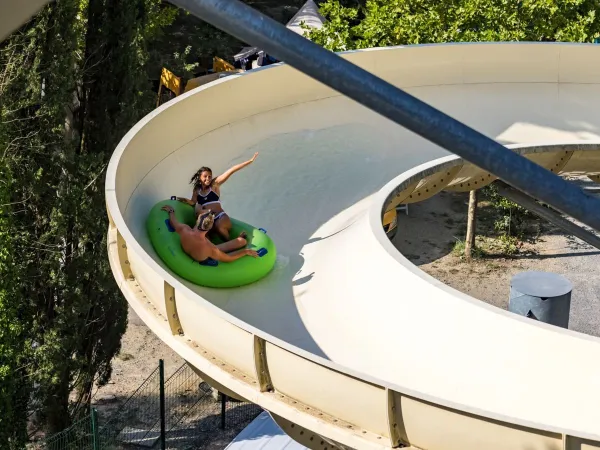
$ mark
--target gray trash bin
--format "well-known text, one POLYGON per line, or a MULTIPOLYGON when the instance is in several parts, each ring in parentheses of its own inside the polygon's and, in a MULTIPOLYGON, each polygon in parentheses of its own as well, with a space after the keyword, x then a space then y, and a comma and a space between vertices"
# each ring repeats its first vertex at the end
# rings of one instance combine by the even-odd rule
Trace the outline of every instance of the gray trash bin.
POLYGON ((545 272, 527 271, 515 275, 511 281, 510 290, 509 311, 536 320, 568 329, 569 320, 572 285, 568 279, 558 274, 545 272))

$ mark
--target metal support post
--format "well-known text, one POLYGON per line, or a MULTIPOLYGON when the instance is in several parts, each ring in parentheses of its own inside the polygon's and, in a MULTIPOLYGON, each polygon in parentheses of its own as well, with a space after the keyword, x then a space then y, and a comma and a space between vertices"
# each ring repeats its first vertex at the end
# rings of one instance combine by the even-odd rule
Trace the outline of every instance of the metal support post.
POLYGON ((164 366, 164 362, 161 358, 159 361, 159 381, 160 385, 159 389, 160 401, 160 440, 161 450, 166 450, 166 439, 165 416, 165 383, 164 366))
POLYGON ((530 271, 516 274, 511 280, 509 306, 509 311, 528 318, 564 328, 568 328, 569 323, 572 285, 569 280, 559 274, 543 272, 530 271))
POLYGON ((100 445, 98 429, 97 416, 97 411, 94 407, 91 410, 91 418, 92 440, 92 444, 93 450, 100 450, 100 445))
POLYGON ((227 396, 223 393, 221 393, 221 429, 225 430, 226 420, 226 408, 227 396))

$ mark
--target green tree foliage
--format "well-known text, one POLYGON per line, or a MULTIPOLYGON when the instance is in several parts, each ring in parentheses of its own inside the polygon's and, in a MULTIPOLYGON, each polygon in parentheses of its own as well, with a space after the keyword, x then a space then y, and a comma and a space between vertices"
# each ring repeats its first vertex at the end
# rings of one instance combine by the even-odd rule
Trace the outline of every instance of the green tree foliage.
POLYGON ((445 1, 421 0, 369 0, 364 4, 356 6, 345 6, 338 0, 327 0, 319 7, 327 22, 323 28, 310 32, 310 38, 315 42, 333 51, 339 51, 363 48, 413 44, 452 42, 495 41, 563 41, 588 42, 600 34, 599 0, 449 0, 445 1))
POLYGON ((115 145, 135 122, 151 109, 154 101, 146 71, 150 45, 175 16, 174 7, 162 5, 161 0, 57 0, 48 6, 0 46, 0 401, 0 448, 19 448, 24 438, 27 408, 38 409, 39 424, 49 433, 60 431, 88 409, 94 384, 107 382, 111 374, 111 359, 119 351, 121 338, 126 326, 127 307, 110 272, 106 252, 107 219, 103 192, 104 172, 115 145))
POLYGON ((12 178, 8 167, 0 161, 0 275, 0 333, 0 412, 0 448, 17 449, 26 441, 26 417, 25 413, 28 402, 29 387, 27 382, 23 382, 27 375, 26 367, 27 359, 27 320, 21 320, 27 316, 26 308, 28 306, 14 300, 19 298, 19 286, 21 279, 16 268, 18 264, 18 257, 15 252, 12 240, 6 230, 11 230, 10 198, 8 194, 12 188, 11 183, 12 178))
MULTIPOLYGON (((88 410, 93 385, 107 382, 111 374, 110 360, 118 351, 126 323, 126 306, 109 271, 106 250, 107 221, 103 192, 104 172, 115 145, 135 122, 155 106, 155 95, 148 80, 157 77, 163 64, 181 75, 192 76, 200 60, 220 56, 227 59, 244 44, 162 0, 55 0, 0 45, 0 412, 0 449, 21 449, 27 438, 25 426, 37 425, 48 433, 60 431, 88 410)), ((282 23, 289 20, 304 0, 289 0, 284 6, 277 0, 244 0, 282 23)))

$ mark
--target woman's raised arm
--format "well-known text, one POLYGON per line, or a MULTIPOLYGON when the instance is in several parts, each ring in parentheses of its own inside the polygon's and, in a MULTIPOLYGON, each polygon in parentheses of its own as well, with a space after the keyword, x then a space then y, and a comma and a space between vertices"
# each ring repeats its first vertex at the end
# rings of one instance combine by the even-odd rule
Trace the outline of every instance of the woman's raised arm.
POLYGON ((232 167, 222 174, 216 177, 214 181, 218 186, 224 183, 228 180, 230 176, 238 171, 254 162, 258 155, 258 152, 256 152, 253 157, 249 160, 245 162, 236 165, 232 167))

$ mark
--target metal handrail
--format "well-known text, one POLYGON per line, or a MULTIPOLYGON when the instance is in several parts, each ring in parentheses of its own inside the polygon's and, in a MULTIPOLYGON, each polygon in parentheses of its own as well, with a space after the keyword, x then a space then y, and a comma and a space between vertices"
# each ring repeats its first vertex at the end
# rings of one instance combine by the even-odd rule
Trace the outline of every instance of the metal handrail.
POLYGON ((489 172, 514 187, 595 229, 600 231, 600 200, 589 195, 577 186, 564 180, 546 169, 504 147, 499 143, 411 95, 290 30, 281 24, 237 0, 171 0, 176 4, 199 18, 248 43, 263 49, 282 61, 402 126, 489 172))

